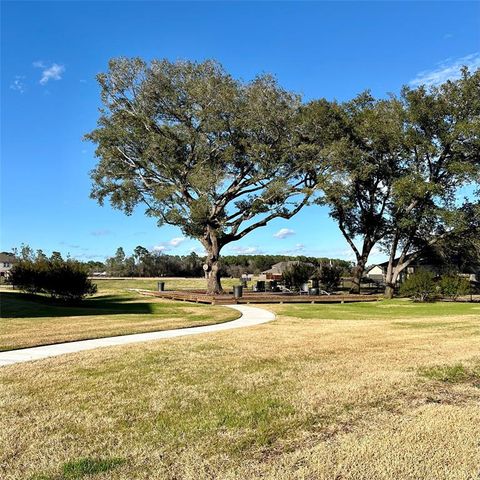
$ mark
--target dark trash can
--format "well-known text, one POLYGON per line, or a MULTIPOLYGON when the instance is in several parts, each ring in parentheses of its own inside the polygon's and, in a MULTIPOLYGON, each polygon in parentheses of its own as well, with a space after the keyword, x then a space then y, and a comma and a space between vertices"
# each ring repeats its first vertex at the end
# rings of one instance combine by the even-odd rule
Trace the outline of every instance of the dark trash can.
POLYGON ((235 286, 234 287, 234 296, 235 298, 239 298, 243 296, 243 286, 239 285, 235 286))
POLYGON ((257 281, 256 286, 256 291, 259 292, 264 292, 265 290, 265 281, 257 281))
POLYGON ((267 284, 267 290, 272 292, 276 291, 277 287, 277 281, 269 281, 267 284))
POLYGON ((161 281, 159 281, 158 284, 158 291, 160 292, 165 290, 165 282, 161 281))
POLYGON ((319 279, 312 279, 312 286, 313 288, 317 288, 318 290, 319 286, 319 279))

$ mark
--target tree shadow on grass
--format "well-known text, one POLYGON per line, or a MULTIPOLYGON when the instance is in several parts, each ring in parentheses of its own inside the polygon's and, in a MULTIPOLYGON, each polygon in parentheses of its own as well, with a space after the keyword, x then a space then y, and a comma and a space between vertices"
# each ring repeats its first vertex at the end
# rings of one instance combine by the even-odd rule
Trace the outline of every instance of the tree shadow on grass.
POLYGON ((154 312, 152 303, 146 302, 127 302, 135 297, 126 297, 110 295, 99 296, 69 305, 44 296, 19 293, 0 292, 0 318, 22 318, 31 317, 35 318, 46 317, 58 317, 81 316, 135 314, 150 314, 154 312))

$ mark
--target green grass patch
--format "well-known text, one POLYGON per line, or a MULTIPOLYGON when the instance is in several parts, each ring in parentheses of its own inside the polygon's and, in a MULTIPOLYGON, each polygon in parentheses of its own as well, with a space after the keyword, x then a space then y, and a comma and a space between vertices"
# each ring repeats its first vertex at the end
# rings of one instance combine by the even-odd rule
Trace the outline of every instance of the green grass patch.
POLYGON ((124 459, 117 458, 107 459, 103 459, 81 458, 81 459, 70 461, 64 464, 62 469, 64 479, 73 480, 84 478, 86 476, 107 472, 125 463, 124 459))
POLYGON ((344 304, 284 304, 275 308, 276 312, 282 315, 304 319, 362 320, 379 319, 386 320, 402 318, 444 317, 466 315, 477 315, 480 321, 480 304, 476 303, 443 302, 421 303, 416 303, 409 300, 398 299, 394 300, 384 300, 373 302, 368 302, 344 304))
POLYGON ((480 387, 480 361, 475 364, 470 366, 459 363, 451 365, 442 365, 422 368, 419 372, 421 375, 432 380, 438 381, 451 384, 470 383, 477 387, 480 387))
POLYGON ((108 472, 125 463, 125 460, 121 458, 112 458, 108 459, 84 457, 76 460, 69 461, 63 464, 61 468, 61 474, 46 474, 42 473, 33 475, 29 480, 77 480, 94 475, 108 472))
MULTIPOLYGON (((136 278, 108 279, 96 278, 92 280, 97 286, 99 292, 119 291, 133 288, 151 290, 157 290, 159 281, 165 282, 165 290, 205 290, 207 287, 207 280, 204 278, 175 278, 169 277, 165 278, 161 277, 159 278, 136 278)), ((234 285, 239 285, 239 279, 226 278, 222 279, 223 289, 232 289, 234 285)))

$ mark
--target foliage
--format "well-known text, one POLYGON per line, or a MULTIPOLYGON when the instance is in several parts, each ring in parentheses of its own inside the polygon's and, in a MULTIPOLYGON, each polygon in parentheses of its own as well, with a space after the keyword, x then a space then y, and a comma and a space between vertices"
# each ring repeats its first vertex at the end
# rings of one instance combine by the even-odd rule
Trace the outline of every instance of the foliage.
POLYGON ((390 267, 395 257, 399 259, 386 280, 387 288, 392 286, 400 274, 415 258, 412 252, 420 255, 422 251, 446 237, 455 233, 457 229, 468 235, 470 229, 457 225, 466 212, 456 206, 454 200, 460 188, 467 184, 479 184, 480 178, 480 69, 470 73, 465 67, 457 80, 449 80, 441 85, 429 88, 422 86, 415 89, 404 87, 400 98, 405 114, 402 175, 393 185, 392 200, 387 211, 390 218, 391 228, 384 241, 390 253, 390 267))
POLYGON ((307 186, 312 166, 305 162, 300 149, 296 149, 292 134, 300 104, 299 97, 281 88, 272 76, 262 75, 247 83, 234 79, 215 61, 202 62, 154 60, 149 64, 138 58, 118 58, 110 61, 108 72, 98 75, 103 105, 97 128, 85 137, 97 145, 96 152, 99 162, 91 174, 93 184, 91 196, 102 203, 108 198, 114 207, 131 214, 136 205, 145 204, 147 215, 156 218, 159 224, 170 224, 180 227, 185 235, 199 240, 207 251, 206 263, 211 275, 210 291, 221 291, 218 263, 221 249, 228 243, 238 240, 277 217, 290 218, 308 203, 315 185, 307 186))
POLYGON ((63 261, 56 256, 48 261, 41 257, 34 260, 21 260, 14 265, 10 273, 10 282, 16 287, 26 292, 34 294, 39 293, 44 293, 49 295, 53 298, 61 299, 68 302, 80 300, 86 296, 96 293, 96 286, 88 279, 88 275, 85 269, 79 262, 72 260, 63 261))
POLYGON ((310 264, 301 262, 298 262, 291 265, 285 269, 282 276, 284 281, 287 288, 292 288, 298 290, 302 287, 301 286, 309 280, 313 274, 315 270, 314 266, 310 264))
POLYGON ((400 102, 395 99, 377 100, 368 92, 364 92, 352 100, 342 103, 315 100, 306 105, 302 112, 302 140, 310 146, 310 150, 322 167, 321 187, 323 194, 318 202, 330 208, 330 215, 337 223, 341 232, 355 253, 357 263, 353 273, 353 283, 352 292, 359 293, 360 283, 370 252, 375 245, 387 232, 388 222, 384 215, 391 196, 392 185, 400 173, 402 129, 404 117, 400 102), (354 240, 361 240, 360 248, 355 244, 354 240))
POLYGON ((324 263, 318 270, 318 278, 320 282, 326 291, 330 292, 334 290, 338 287, 341 280, 342 268, 338 265, 334 264, 324 263))
POLYGON ((360 281, 370 252, 379 241, 389 253, 390 261, 386 279, 387 291, 391 292, 399 273, 414 260, 413 252, 419 252, 460 228, 462 234, 472 235, 473 229, 459 226, 458 218, 464 214, 454 201, 461 187, 469 183, 480 184, 480 69, 470 73, 465 67, 458 78, 434 87, 403 88, 401 94, 387 99, 376 99, 367 91, 344 103, 315 100, 302 107, 298 130, 305 156, 310 156, 322 173, 319 178, 323 196, 317 201, 330 207, 330 212, 356 256, 357 263, 353 273, 353 290, 359 291, 360 281))
MULTIPOLYGON (((122 248, 117 249, 116 255, 106 260, 106 270, 108 275, 115 276, 130 276, 147 277, 170 276, 199 277, 205 275, 202 267, 205 262, 205 257, 201 257, 194 252, 183 256, 171 255, 158 251, 149 251, 141 246, 137 246, 134 250, 133 256, 127 256, 122 248)), ((276 263, 288 261, 298 261, 312 264, 319 267, 333 262, 342 275, 349 275, 351 270, 351 262, 345 260, 300 256, 251 254, 253 255, 230 255, 222 256, 220 264, 222 276, 238 278, 244 273, 257 274, 272 267, 276 263)))
POLYGON ((402 284, 400 290, 401 295, 410 297, 417 301, 423 302, 432 300, 435 296, 436 288, 435 281, 435 275, 428 270, 422 269, 410 275, 402 284))
POLYGON ((446 274, 441 277, 439 284, 440 292, 443 296, 448 297, 455 300, 460 296, 467 295, 470 291, 470 283, 469 279, 461 276, 457 274, 446 274))

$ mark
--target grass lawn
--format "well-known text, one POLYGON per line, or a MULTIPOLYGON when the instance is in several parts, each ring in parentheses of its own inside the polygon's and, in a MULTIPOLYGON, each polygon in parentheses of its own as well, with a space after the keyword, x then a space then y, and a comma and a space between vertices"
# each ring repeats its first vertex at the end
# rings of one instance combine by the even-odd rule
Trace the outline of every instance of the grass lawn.
POLYGON ((261 326, 206 335, 91 351, 0 369, 0 476, 1 480, 134 479, 229 479, 456 480, 477 479, 480 465, 480 305, 441 304, 419 305, 398 301, 349 305, 274 305, 278 320, 261 326))
MULTIPOLYGON (((173 302, 142 296, 134 292, 128 292, 126 288, 143 288, 118 285, 121 281, 111 281, 107 286, 99 282, 97 295, 84 301, 77 306, 66 306, 53 302, 46 298, 36 297, 10 291, 0 291, 1 316, 0 321, 0 351, 83 339, 196 326, 222 322, 238 318, 238 313, 230 309, 220 307, 210 308, 206 306, 180 302, 173 302)), ((142 280, 149 284, 154 282, 142 280)))
MULTIPOLYGON (((205 290, 207 286, 205 278, 187 278, 161 277, 159 278, 138 278, 110 279, 96 278, 91 281, 97 284, 98 289, 104 293, 124 291, 130 288, 134 288, 152 290, 157 290, 158 281, 165 281, 165 290, 187 290, 192 289, 205 290)), ((233 289, 233 286, 240 284, 238 279, 223 278, 222 283, 223 289, 233 289)))

